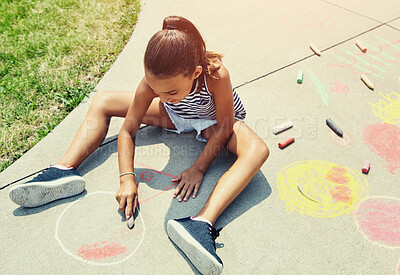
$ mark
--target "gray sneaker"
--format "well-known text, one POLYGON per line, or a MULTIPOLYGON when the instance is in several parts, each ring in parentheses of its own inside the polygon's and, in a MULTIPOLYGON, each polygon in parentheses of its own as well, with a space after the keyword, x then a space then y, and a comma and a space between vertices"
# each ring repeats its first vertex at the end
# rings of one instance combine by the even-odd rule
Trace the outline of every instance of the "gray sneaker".
POLYGON ((181 219, 173 220, 169 220, 167 224, 167 233, 169 237, 187 257, 198 270, 201 274, 220 274, 223 269, 223 263, 216 253, 215 240, 219 235, 220 230, 216 230, 215 228, 204 222, 193 220, 189 217, 181 219))
POLYGON ((17 204, 26 207, 37 207, 59 199, 76 195, 82 193, 85 188, 85 181, 83 177, 79 175, 75 169, 64 170, 54 167, 49 167, 33 179, 25 183, 16 186, 10 189, 9 194, 10 199, 17 204))

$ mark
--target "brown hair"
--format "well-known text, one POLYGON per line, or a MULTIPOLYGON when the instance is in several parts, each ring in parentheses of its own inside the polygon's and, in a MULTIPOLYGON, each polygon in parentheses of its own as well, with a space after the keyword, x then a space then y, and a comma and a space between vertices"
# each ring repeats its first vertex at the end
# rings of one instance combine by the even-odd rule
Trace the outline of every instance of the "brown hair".
POLYGON ((144 58, 144 64, 147 70, 156 76, 162 78, 174 77, 180 74, 187 76, 192 75, 197 66, 202 66, 203 71, 199 78, 200 84, 204 81, 202 76, 206 73, 211 77, 215 79, 214 73, 220 68, 219 62, 222 58, 222 54, 206 51, 205 43, 201 35, 195 26, 188 20, 182 17, 176 16, 169 16, 164 19, 162 30, 153 35, 147 46, 144 58))

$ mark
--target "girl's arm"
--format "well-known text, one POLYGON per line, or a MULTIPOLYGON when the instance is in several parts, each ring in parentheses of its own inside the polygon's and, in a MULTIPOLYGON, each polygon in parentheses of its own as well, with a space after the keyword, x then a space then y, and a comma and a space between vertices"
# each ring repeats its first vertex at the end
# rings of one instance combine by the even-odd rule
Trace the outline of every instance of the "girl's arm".
MULTIPOLYGON (((120 174, 130 172, 134 172, 134 160, 135 138, 143 118, 155 95, 144 78, 139 85, 125 118, 124 122, 118 136, 118 154, 119 170, 120 174)), ((118 201, 120 210, 126 214, 126 219, 128 219, 134 212, 138 204, 137 188, 134 175, 129 174, 120 177, 120 186, 115 196, 117 201, 118 201)))
POLYGON ((216 116, 217 124, 207 144, 202 152, 192 166, 204 173, 217 156, 220 150, 227 142, 233 133, 234 115, 234 104, 233 93, 229 73, 225 67, 222 64, 218 72, 218 79, 207 78, 207 84, 210 91, 213 94, 216 108, 216 116))
POLYGON ((221 63, 221 66, 217 73, 218 79, 207 78, 207 84, 210 92, 213 94, 216 107, 216 117, 217 123, 213 130, 207 144, 200 155, 189 169, 181 173, 175 180, 180 180, 180 182, 174 193, 174 197, 180 193, 179 201, 184 200, 186 202, 194 189, 193 198, 197 197, 196 196, 205 172, 209 166, 214 160, 219 153, 220 149, 225 145, 233 133, 234 115, 234 104, 233 93, 229 73, 225 67, 221 63))

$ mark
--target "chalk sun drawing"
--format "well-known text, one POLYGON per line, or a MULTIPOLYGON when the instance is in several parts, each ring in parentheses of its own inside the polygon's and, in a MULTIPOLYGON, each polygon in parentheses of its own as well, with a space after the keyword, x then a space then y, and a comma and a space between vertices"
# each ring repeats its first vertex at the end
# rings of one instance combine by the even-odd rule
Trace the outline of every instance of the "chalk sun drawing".
POLYGON ((344 57, 338 56, 336 58, 348 64, 330 64, 330 66, 345 68, 350 68, 352 73, 359 75, 361 74, 372 75, 379 78, 383 79, 385 78, 381 75, 386 73, 386 69, 385 66, 390 67, 394 64, 399 63, 400 59, 400 40, 392 42, 386 40, 378 36, 376 37, 385 43, 385 44, 376 47, 361 41, 368 49, 366 53, 362 53, 358 52, 357 54, 347 51, 343 51, 351 58, 347 59, 344 57))
POLYGON ((375 153, 386 160, 388 169, 390 173, 394 174, 396 170, 400 168, 400 129, 396 126, 391 124, 379 123, 369 125, 364 129, 363 138, 364 143, 375 153))
POLYGON ((400 248, 400 200, 397 198, 375 196, 361 201, 357 208, 353 213, 353 216, 358 229, 362 236, 376 244, 388 248, 400 248))
POLYGON ((380 101, 376 103, 370 103, 372 106, 374 114, 378 117, 381 118, 384 123, 395 124, 399 124, 400 122, 400 94, 397 93, 393 91, 393 92, 387 95, 383 94, 380 92, 379 94, 381 95, 382 99, 378 100, 380 101))
POLYGON ((302 161, 293 163, 283 168, 278 175, 277 184, 280 197, 284 202, 288 211, 296 211, 300 213, 316 217, 334 217, 343 215, 351 212, 359 200, 367 196, 368 190, 368 184, 366 178, 360 173, 353 170, 334 163, 317 160, 311 160, 307 161, 302 161))
POLYGON ((102 266, 110 266, 119 264, 124 262, 133 256, 141 245, 143 241, 145 234, 145 225, 141 214, 139 211, 138 217, 140 219, 143 230, 139 241, 137 245, 129 255, 122 259, 112 262, 97 262, 92 260, 101 260, 112 256, 116 256, 125 253, 126 249, 122 246, 118 244, 110 242, 103 242, 99 244, 94 243, 87 245, 82 246, 78 251, 78 253, 74 253, 67 249, 61 240, 59 236, 59 232, 60 222, 69 209, 77 203, 88 197, 101 194, 108 194, 113 196, 116 194, 113 192, 109 192, 99 191, 88 194, 84 197, 71 203, 71 204, 66 207, 56 221, 55 232, 54 236, 57 242, 65 253, 75 259, 84 263, 93 265, 102 266))

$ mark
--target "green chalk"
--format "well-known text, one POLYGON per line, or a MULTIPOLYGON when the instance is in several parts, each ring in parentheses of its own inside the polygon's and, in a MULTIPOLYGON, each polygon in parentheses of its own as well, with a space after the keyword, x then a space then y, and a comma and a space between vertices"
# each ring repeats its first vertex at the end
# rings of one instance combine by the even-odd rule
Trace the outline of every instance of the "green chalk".
POLYGON ((300 84, 302 83, 303 79, 303 71, 301 70, 299 70, 297 78, 297 83, 300 84))

